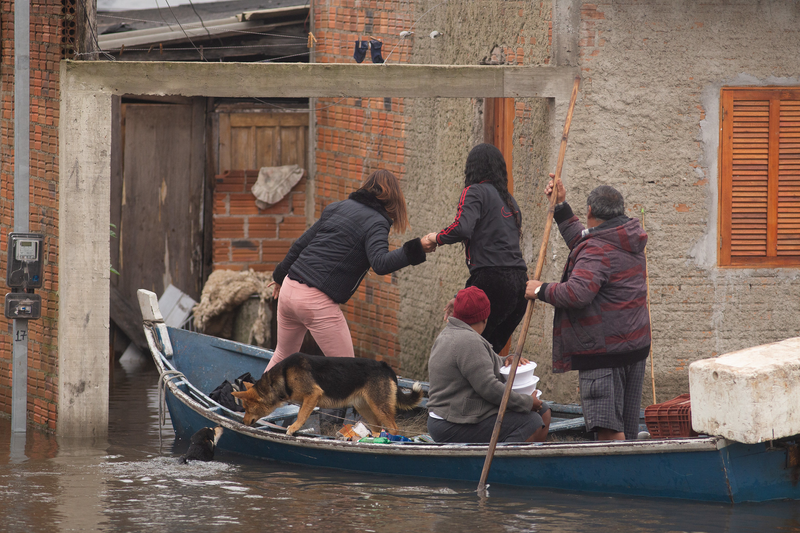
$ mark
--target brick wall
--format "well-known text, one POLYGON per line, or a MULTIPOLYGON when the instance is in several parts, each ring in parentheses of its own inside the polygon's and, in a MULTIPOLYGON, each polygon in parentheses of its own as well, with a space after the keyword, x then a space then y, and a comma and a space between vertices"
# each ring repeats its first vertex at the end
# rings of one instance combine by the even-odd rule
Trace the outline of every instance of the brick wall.
POLYGON ((302 178, 280 202, 264 210, 257 208, 251 189, 258 177, 258 170, 237 170, 226 172, 216 177, 213 204, 213 269, 242 270, 248 269, 271 272, 285 256, 294 240, 302 234, 306 228, 305 215, 305 201, 306 177, 302 178))
MULTIPOLYGON (((44 284, 37 292, 42 298, 42 319, 29 321, 28 368, 28 418, 38 427, 55 430, 58 390, 57 370, 58 362, 57 342, 58 238, 58 132, 59 110, 59 74, 65 19, 65 9, 74 11, 74 1, 44 0, 30 5, 31 40, 30 45, 30 212, 29 227, 31 232, 44 234, 44 284)), ((6 273, 7 235, 13 230, 14 178, 14 26, 13 2, 4 0, 0 4, 0 55, 0 107, 2 111, 0 118, 0 189, 0 271, 6 273)), ((10 328, 0 328, 0 412, 11 413, 12 341, 10 328)), ((1 298, 9 291, 2 282, 1 298)))
MULTIPOLYGON (((314 210, 317 218, 328 204, 346 199, 373 170, 386 169, 395 174, 402 182, 405 175, 405 138, 407 123, 403 98, 326 98, 316 102, 316 181, 314 210)), ((315 5, 315 24, 317 40, 316 63, 354 63, 353 54, 356 40, 377 39, 382 41, 382 57, 396 63, 409 62, 412 41, 401 42, 399 33, 413 24, 414 3, 392 1, 355 3, 345 0, 337 0, 315 5)), ((383 360, 399 370, 401 348, 398 335, 398 317, 400 300, 397 275, 379 276, 371 271, 352 298, 342 308, 350 326, 356 356, 383 360)), ((413 235, 390 235, 390 249, 396 248, 413 235)), ((369 50, 362 68, 381 68, 373 65, 369 50)))
MULTIPOLYGON (((410 115, 403 98, 321 98, 316 101, 316 138, 308 141, 315 144, 314 217, 318 218, 325 207, 331 203, 343 200, 375 169, 388 169, 403 182, 406 178, 407 153, 406 140, 410 115)), ((281 260, 294 238, 285 229, 293 220, 282 215, 301 216, 301 207, 275 206, 284 210, 276 214, 257 213, 248 188, 255 176, 219 177, 215 195, 214 236, 214 268, 248 268, 272 269, 277 261, 281 260), (248 213, 236 212, 239 194, 245 198, 242 209, 250 209, 248 213), (253 232, 256 223, 265 230, 262 236, 253 232)), ((319 63, 353 63, 354 41, 376 39, 383 41, 382 56, 394 63, 410 62, 414 39, 401 40, 399 33, 413 25, 428 8, 415 2, 377 1, 355 3, 347 0, 334 0, 314 4, 316 38, 315 61, 319 63)), ((356 355, 385 361, 401 371, 400 354, 402 348, 398 331, 400 296, 398 275, 380 276, 370 273, 348 303, 342 306, 351 330, 356 355)), ((522 64, 528 61, 532 44, 545 39, 543 34, 537 36, 519 35, 496 46, 489 60, 493 62, 522 64)), ((421 225, 406 236, 390 235, 390 247, 395 248, 424 229, 421 225)), ((506 15, 514 20, 527 16, 519 3, 506 15)), ((382 68, 372 64, 369 50, 362 68, 382 68)), ((530 110, 520 103, 517 114, 529 118, 530 110)), ((297 222, 297 236, 305 226, 297 222)))

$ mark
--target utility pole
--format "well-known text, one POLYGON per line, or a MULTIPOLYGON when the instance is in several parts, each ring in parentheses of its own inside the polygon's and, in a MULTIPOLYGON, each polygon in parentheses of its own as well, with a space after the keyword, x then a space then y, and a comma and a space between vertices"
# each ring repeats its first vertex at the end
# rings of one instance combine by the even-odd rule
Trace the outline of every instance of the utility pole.
MULTIPOLYGON (((30 0, 16 0, 14 18, 14 201, 14 232, 25 233, 29 232, 30 145, 30 0)), ((12 372, 12 434, 25 434, 27 423, 28 339, 28 318, 13 318, 12 351, 13 355, 12 372)))

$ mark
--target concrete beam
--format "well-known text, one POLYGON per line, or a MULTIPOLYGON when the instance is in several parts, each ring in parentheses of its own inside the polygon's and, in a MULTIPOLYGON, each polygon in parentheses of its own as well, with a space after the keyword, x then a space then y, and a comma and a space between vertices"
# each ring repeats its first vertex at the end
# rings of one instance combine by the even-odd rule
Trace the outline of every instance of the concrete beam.
POLYGON ((553 0, 552 9, 553 16, 552 33, 552 64, 561 67, 578 65, 579 55, 579 45, 581 22, 581 0, 553 0))
POLYGON ((580 74, 578 67, 467 66, 279 63, 110 62, 84 62, 64 61, 65 74, 84 89, 114 94, 203 96, 226 97, 447 97, 536 97, 568 99, 574 78, 580 74))

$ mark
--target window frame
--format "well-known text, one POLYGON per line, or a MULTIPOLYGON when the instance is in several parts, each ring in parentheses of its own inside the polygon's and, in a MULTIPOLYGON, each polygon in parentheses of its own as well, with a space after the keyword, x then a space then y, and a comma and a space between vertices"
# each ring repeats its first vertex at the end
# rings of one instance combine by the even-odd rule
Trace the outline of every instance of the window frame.
MULTIPOLYGON (((778 255, 779 231, 779 202, 791 204, 796 196, 797 206, 787 208, 800 219, 800 190, 794 193, 789 192, 779 196, 781 183, 800 181, 800 116, 794 134, 789 132, 781 138, 781 101, 796 101, 800 107, 800 87, 723 87, 720 93, 720 136, 718 189, 719 193, 718 218, 718 266, 736 268, 783 268, 800 266, 800 246, 794 245, 798 248, 795 255, 778 255), (766 152, 767 185, 766 200, 766 231, 757 238, 766 242, 764 255, 736 255, 732 250, 734 239, 733 229, 734 215, 733 198, 734 186, 734 102, 769 100, 766 152), (785 178, 786 182, 781 182, 781 163, 796 158, 796 178, 785 178), (785 159, 781 159, 781 139, 796 137, 798 148, 789 151, 785 159)), ((740 150, 755 149, 754 144, 740 150)), ((800 226, 797 231, 800 240, 800 226)), ((792 225, 790 220, 785 224, 792 225)))

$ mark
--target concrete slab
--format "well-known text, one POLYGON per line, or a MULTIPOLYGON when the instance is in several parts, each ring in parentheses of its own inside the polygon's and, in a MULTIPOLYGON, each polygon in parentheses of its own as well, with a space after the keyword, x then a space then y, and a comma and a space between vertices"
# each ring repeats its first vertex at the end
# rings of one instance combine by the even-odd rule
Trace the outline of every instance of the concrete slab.
POLYGON ((705 359, 691 364, 689 368, 689 379, 692 413, 692 425, 695 431, 723 437, 740 442, 751 444, 800 434, 800 336, 779 342, 757 346, 723 355, 714 359, 705 359))

